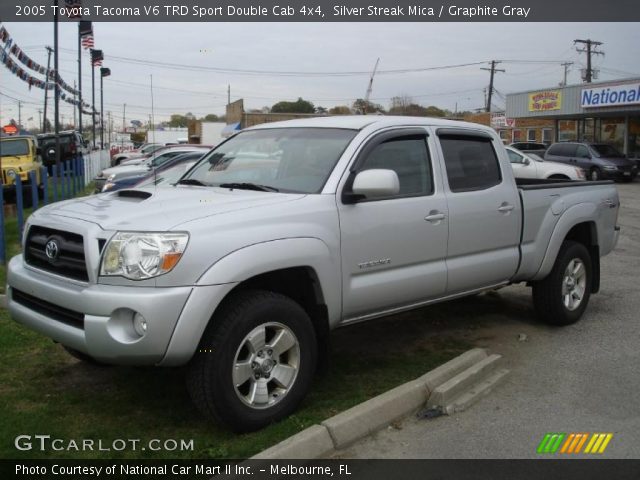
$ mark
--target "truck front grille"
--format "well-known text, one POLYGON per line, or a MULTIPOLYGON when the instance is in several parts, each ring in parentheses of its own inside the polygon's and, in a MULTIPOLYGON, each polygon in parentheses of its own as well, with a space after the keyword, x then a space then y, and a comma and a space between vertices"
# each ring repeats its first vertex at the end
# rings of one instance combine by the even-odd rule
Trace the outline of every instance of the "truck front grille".
POLYGON ((11 296, 13 301, 29 309, 39 313, 47 317, 77 328, 84 329, 84 314, 62 307, 56 305, 38 298, 16 289, 12 287, 11 296))
POLYGON ((28 231, 25 249, 25 262, 29 265, 42 270, 81 281, 88 281, 88 276, 85 259, 83 236, 77 234, 33 225, 28 231))

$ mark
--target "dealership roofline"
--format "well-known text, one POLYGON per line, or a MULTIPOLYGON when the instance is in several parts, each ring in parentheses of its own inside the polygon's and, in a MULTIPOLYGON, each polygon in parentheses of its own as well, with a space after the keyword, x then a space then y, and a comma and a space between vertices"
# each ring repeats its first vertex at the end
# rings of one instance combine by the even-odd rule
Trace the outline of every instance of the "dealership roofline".
POLYGON ((631 77, 620 79, 611 80, 599 82, 583 83, 572 84, 563 86, 554 86, 543 88, 530 89, 528 90, 508 93, 505 95, 518 95, 532 93, 536 92, 553 90, 564 89, 575 87, 590 88, 602 86, 614 85, 627 82, 640 82, 640 75, 635 77, 631 77))

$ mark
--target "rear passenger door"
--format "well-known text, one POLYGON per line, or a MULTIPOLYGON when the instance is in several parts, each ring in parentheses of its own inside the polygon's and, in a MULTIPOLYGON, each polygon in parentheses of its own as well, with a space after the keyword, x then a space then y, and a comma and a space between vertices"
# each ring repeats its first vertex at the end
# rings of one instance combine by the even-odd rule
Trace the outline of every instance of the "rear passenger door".
MULTIPOLYGON (((521 222, 521 210, 518 193, 511 172, 503 171, 496 152, 498 145, 494 145, 495 139, 488 134, 480 131, 447 128, 437 130, 446 180, 445 185, 449 215, 449 236, 446 261, 448 274, 447 293, 454 294, 499 284, 508 280, 515 274, 519 261, 519 245, 521 222)), ((512 168, 503 162, 504 168, 512 168)))

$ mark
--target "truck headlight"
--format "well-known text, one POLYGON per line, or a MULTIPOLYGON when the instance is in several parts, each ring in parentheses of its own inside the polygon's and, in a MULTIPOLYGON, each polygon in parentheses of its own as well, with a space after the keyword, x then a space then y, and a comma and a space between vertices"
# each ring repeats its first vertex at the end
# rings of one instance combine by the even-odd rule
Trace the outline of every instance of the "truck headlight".
POLYGON ((14 179, 18 176, 18 174, 16 170, 12 169, 8 169, 6 172, 7 177, 14 179))
POLYGON ((105 249, 100 270, 100 275, 107 276, 123 276, 130 279, 139 280, 155 277, 169 272, 176 266, 185 250, 189 237, 187 233, 158 233, 136 232, 118 232, 109 242, 105 249))

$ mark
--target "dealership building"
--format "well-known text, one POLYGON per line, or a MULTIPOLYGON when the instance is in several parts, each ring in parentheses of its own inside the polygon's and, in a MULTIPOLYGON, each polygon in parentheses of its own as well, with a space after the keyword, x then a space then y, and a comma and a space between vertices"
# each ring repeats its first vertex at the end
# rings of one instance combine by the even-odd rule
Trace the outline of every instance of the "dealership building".
POLYGON ((556 141, 581 141, 609 143, 631 157, 640 157, 640 78, 627 79, 521 92, 507 95, 503 125, 496 125, 498 131, 505 142, 522 141, 535 141, 549 143, 556 141))

